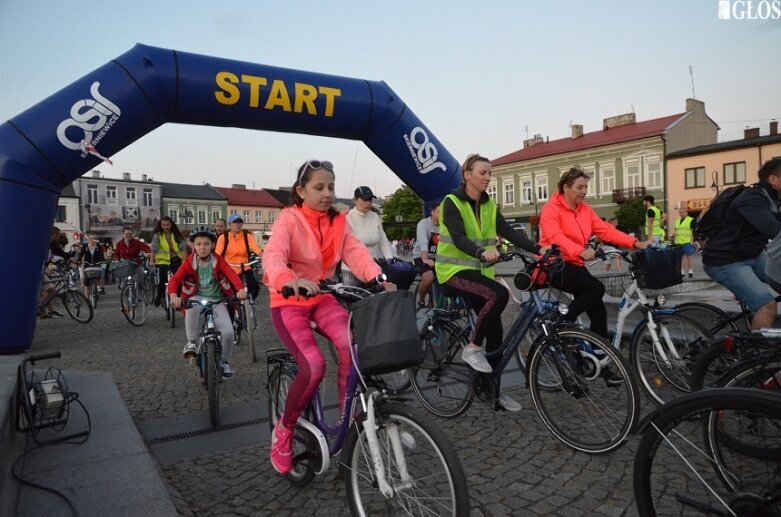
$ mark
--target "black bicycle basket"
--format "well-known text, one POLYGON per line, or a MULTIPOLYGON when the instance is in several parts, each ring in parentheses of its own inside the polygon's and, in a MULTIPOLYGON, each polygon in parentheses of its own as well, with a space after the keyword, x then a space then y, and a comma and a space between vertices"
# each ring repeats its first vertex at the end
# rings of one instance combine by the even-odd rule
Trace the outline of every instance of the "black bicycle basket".
POLYGON ((630 268, 640 288, 649 289, 661 289, 677 285, 682 283, 681 266, 683 251, 682 247, 660 248, 649 248, 633 253, 630 258, 631 262, 630 268))
POLYGON ((416 320, 414 296, 410 291, 392 291, 378 294, 355 302, 351 305, 353 337, 357 344, 358 356, 358 364, 362 373, 366 375, 382 374, 405 369, 421 363, 424 357, 416 320))

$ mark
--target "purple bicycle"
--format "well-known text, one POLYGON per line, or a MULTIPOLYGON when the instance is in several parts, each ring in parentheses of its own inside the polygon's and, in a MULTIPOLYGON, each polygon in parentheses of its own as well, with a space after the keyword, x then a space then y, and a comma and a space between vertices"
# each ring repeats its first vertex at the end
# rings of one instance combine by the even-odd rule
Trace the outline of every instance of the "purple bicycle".
MULTIPOLYGON (((336 460, 344 479, 351 513, 361 516, 379 514, 406 515, 469 515, 470 507, 467 482, 458 456, 445 434, 422 414, 406 406, 385 388, 382 380, 371 376, 363 376, 357 366, 357 348, 354 343, 351 351, 352 365, 348 380, 344 409, 335 423, 327 421, 319 389, 315 394, 297 423, 293 445, 294 459, 293 470, 285 476, 295 486, 304 486, 328 469, 332 458, 336 460)), ((272 429, 283 412, 288 391, 298 369, 294 360, 286 349, 267 351, 269 406, 269 423, 272 429)), ((321 290, 349 302, 371 295, 365 289, 337 284, 322 283, 321 290)))

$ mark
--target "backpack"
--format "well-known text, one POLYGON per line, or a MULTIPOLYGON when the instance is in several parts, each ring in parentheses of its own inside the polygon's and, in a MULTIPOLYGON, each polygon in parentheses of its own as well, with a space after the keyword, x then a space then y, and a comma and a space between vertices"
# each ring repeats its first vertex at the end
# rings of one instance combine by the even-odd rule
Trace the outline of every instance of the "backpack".
POLYGON ((711 202, 709 206, 697 217, 696 224, 693 231, 696 240, 702 240, 712 236, 718 229, 722 227, 727 209, 736 198, 748 187, 744 185, 738 185, 727 189, 718 194, 711 202))
MULTIPOLYGON (((242 230, 242 231, 247 252, 248 259, 253 253, 248 243, 248 230, 242 230)), ((228 245, 229 244, 228 237, 228 231, 222 234, 224 238, 225 242, 221 255, 224 259, 226 254, 228 245)))

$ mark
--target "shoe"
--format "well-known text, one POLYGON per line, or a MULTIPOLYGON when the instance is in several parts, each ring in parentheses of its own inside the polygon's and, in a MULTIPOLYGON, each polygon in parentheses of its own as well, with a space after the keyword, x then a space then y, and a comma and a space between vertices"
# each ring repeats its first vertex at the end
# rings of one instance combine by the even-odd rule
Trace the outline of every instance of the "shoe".
POLYGON ((693 279, 693 272, 690 271, 688 274, 688 278, 691 279, 693 279))
POLYGON ((99 294, 104 295, 105 295, 105 289, 103 287, 99 287, 98 290, 99 294))
POLYGON ((516 401, 509 396, 505 393, 501 393, 498 402, 499 406, 505 410, 511 412, 519 412, 522 408, 521 404, 516 401))
POLYGON ((606 385, 610 387, 614 387, 622 385, 624 382, 624 378, 614 371, 614 369, 610 366, 603 366, 601 374, 602 377, 605 381, 606 385))
POLYGON ((182 352, 185 358, 193 358, 197 356, 197 347, 195 343, 193 342, 187 342, 182 352))
POLYGON ((491 366, 485 357, 483 351, 478 348, 473 348, 468 346, 462 351, 461 357, 468 365, 478 372, 487 373, 492 373, 492 368, 491 366))
POLYGON ((53 310, 49 312, 49 315, 54 318, 63 318, 64 316, 64 315, 54 310, 53 310))
POLYGON ((293 458, 292 447, 293 431, 286 428, 282 423, 282 417, 277 422, 272 432, 270 457, 272 465, 276 471, 283 475, 287 474, 292 470, 293 458))
POLYGON ((224 362, 222 366, 222 377, 225 378, 231 378, 234 376, 234 372, 231 366, 228 362, 224 362))

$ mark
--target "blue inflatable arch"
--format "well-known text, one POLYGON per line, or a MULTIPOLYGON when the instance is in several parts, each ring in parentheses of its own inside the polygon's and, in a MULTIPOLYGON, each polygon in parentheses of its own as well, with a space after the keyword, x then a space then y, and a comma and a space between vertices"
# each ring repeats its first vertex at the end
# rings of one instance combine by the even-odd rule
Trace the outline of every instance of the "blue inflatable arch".
POLYGON ((0 336, 0 353, 19 353, 29 348, 33 339, 40 282, 47 255, 50 232, 61 190, 101 161, 88 150, 110 156, 166 122, 311 134, 362 141, 396 174, 426 201, 443 197, 459 183, 459 164, 417 117, 385 83, 280 68, 138 45, 129 51, 87 75, 0 126, 0 219, 3 229, 2 265, 0 279, 5 295, 0 298, 0 310, 7 328, 0 336))

